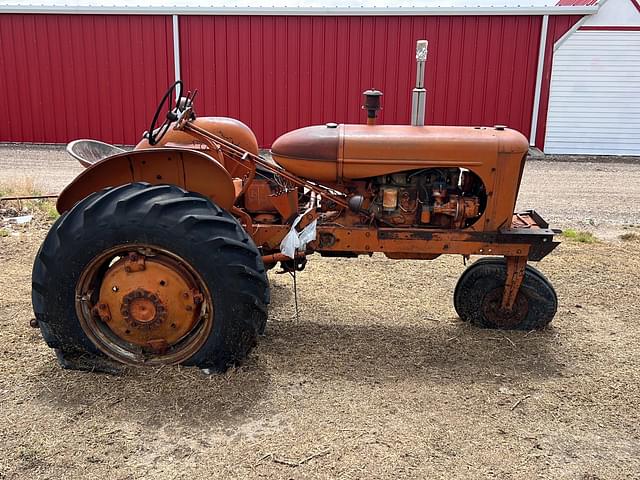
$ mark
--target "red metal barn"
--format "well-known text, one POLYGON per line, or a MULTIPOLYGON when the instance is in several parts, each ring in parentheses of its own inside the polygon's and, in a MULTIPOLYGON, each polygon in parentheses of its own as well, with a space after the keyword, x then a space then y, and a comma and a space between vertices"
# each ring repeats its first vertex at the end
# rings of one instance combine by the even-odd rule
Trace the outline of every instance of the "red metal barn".
POLYGON ((254 130, 262 146, 268 146, 282 132, 309 124, 362 121, 361 91, 373 87, 384 91, 382 123, 409 123, 411 92, 415 79, 415 43, 419 38, 429 40, 427 67, 427 123, 469 125, 505 124, 531 136, 531 143, 543 148, 554 43, 586 16, 597 13, 596 0, 511 1, 469 0, 394 2, 379 0, 321 2, 276 0, 229 6, 222 0, 205 7, 189 7, 184 3, 153 0, 144 7, 128 7, 124 1, 0 0, 0 104, 5 113, 0 120, 0 142, 64 143, 83 136, 118 144, 134 144, 148 127, 152 111, 168 83, 181 77, 189 88, 199 88, 198 113, 238 117, 254 130))

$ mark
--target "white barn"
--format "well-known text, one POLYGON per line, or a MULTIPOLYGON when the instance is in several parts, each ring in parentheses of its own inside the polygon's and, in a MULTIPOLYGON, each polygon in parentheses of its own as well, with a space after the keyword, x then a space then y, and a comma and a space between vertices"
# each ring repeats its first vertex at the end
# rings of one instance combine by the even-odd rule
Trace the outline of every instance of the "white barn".
POLYGON ((598 12, 594 15, 585 17, 555 44, 552 70, 544 152, 554 154, 633 155, 640 155, 640 4, 638 0, 601 0, 598 12))

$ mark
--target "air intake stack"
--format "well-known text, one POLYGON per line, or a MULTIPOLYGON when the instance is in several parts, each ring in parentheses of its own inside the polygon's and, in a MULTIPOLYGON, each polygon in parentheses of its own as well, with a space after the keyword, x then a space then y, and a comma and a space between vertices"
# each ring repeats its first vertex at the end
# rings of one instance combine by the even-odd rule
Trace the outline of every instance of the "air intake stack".
POLYGON ((371 126, 376 125, 377 121, 378 112, 382 109, 381 104, 381 98, 383 94, 382 92, 375 89, 370 89, 363 92, 364 99, 364 103, 361 108, 367 111, 367 124, 371 126))

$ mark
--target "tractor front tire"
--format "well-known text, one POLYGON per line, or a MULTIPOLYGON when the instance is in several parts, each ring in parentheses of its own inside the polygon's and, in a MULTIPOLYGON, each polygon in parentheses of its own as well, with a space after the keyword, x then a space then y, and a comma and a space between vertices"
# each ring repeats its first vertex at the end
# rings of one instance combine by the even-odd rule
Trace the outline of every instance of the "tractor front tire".
POLYGON ((132 365, 181 364, 222 371, 244 359, 266 326, 269 287, 261 255, 252 240, 234 217, 203 196, 171 185, 156 185, 133 183, 93 193, 78 203, 55 222, 37 254, 32 274, 32 302, 35 315, 46 343, 56 351, 62 367, 110 371, 115 361, 132 365))
POLYGON ((506 278, 507 269, 505 258, 486 257, 475 262, 466 269, 458 281, 454 293, 454 308, 462 320, 481 328, 530 331, 543 328, 551 322, 557 310, 557 295, 552 285, 540 271, 530 265, 526 266, 525 275, 513 308, 510 312, 502 312, 499 307, 506 278))

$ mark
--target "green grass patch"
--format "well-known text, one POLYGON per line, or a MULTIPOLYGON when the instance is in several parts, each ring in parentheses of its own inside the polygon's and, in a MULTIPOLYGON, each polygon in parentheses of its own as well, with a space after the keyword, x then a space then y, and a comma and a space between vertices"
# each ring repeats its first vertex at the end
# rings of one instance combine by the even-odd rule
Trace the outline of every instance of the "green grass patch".
POLYGON ((577 230, 573 229, 568 229, 563 232, 563 236, 568 239, 582 243, 592 244, 598 241, 597 237, 590 232, 577 230))
MULTIPOLYGON (((39 218, 43 217, 47 220, 54 221, 60 216, 55 207, 55 200, 49 199, 26 199, 24 200, 7 201, 7 205, 17 210, 19 214, 36 213, 39 218)), ((35 185, 33 178, 29 177, 20 177, 7 182, 0 183, 0 198, 11 196, 36 196, 44 194, 35 185)))
POLYGON ((4 229, 5 228, 0 228, 0 238, 9 236, 9 234, 8 230, 4 229))
POLYGON ((48 220, 55 221, 60 215, 56 209, 55 204, 53 201, 45 199, 41 200, 37 200, 32 202, 30 206, 34 209, 40 210, 45 215, 48 220))

